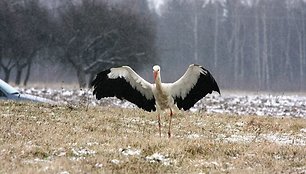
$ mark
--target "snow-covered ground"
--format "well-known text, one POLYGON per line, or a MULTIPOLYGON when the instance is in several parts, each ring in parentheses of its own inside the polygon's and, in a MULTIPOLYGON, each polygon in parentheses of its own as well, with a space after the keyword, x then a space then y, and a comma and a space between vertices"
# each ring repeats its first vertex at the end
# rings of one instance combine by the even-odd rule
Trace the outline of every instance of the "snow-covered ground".
MULTIPOLYGON (((291 94, 289 95, 281 95, 261 93, 253 94, 255 93, 238 93, 236 92, 232 93, 228 92, 221 95, 216 94, 208 95, 203 99, 197 103, 196 103, 195 107, 191 108, 191 111, 196 112, 218 113, 222 113, 242 115, 256 115, 263 116, 261 115, 272 116, 280 116, 301 117, 306 118, 306 95, 291 94)), ((74 90, 68 89, 54 89, 46 88, 42 89, 34 88, 19 88, 19 90, 25 93, 39 96, 54 100, 54 101, 66 104, 72 104, 95 105, 112 106, 129 108, 136 106, 131 103, 126 101, 122 101, 115 98, 100 99, 100 101, 96 100, 92 94, 92 90, 87 89, 83 90, 75 89, 74 90)))
POLYGON ((219 96, 211 95, 202 100, 195 105, 195 110, 199 110, 203 109, 209 113, 225 113, 242 115, 275 116, 280 116, 301 117, 306 118, 306 96, 290 95, 283 95, 261 94, 230 94, 226 95, 219 96))

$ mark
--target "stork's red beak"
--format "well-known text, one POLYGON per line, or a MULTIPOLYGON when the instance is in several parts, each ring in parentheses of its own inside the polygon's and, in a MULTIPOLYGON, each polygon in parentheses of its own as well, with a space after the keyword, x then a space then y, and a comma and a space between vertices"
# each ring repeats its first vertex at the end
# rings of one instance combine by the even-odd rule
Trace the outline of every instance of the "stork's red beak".
POLYGON ((156 80, 158 71, 157 73, 157 71, 153 71, 154 79, 155 82, 156 80))

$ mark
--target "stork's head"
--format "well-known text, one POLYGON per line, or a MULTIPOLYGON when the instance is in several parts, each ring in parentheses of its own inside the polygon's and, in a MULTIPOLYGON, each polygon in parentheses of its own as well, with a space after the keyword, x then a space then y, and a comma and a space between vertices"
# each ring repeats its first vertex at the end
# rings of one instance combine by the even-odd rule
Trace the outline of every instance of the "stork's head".
POLYGON ((160 72, 160 66, 156 65, 152 67, 154 68, 153 69, 154 81, 156 81, 156 80, 160 75, 159 76, 160 72))

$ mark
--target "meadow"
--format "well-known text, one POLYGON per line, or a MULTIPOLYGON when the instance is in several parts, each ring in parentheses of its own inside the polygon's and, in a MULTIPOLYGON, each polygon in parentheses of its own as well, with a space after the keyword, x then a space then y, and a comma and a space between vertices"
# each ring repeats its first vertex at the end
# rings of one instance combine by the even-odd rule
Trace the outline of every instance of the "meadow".
POLYGON ((0 173, 59 173, 63 174, 74 173, 306 173, 306 118, 263 116, 208 113, 204 111, 193 112, 187 111, 176 114, 172 121, 172 138, 167 137, 167 113, 162 119, 162 137, 159 136, 156 114, 148 112, 135 108, 125 108, 101 106, 75 105, 64 104, 58 105, 4 101, 0 101, 0 173))

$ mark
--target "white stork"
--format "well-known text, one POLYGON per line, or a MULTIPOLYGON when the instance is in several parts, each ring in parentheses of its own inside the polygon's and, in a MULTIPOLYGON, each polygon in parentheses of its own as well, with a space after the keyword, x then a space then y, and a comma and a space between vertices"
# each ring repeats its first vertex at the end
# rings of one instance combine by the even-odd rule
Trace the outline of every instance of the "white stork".
POLYGON ((160 68, 157 64, 153 68, 154 84, 149 83, 137 74, 133 69, 128 66, 124 66, 105 70, 99 73, 93 81, 92 85, 94 89, 93 93, 98 100, 104 97, 113 97, 115 96, 120 99, 125 99, 135 104, 139 107, 147 111, 153 111, 157 110, 158 116, 159 134, 161 137, 161 131, 160 114, 167 109, 170 109, 170 114, 168 136, 171 137, 170 127, 171 129, 171 120, 174 110, 182 109, 187 110, 191 108, 198 101, 213 91, 216 91, 220 94, 219 88, 215 80, 208 70, 201 66, 193 64, 191 64, 183 76, 174 83, 161 83, 160 68))

